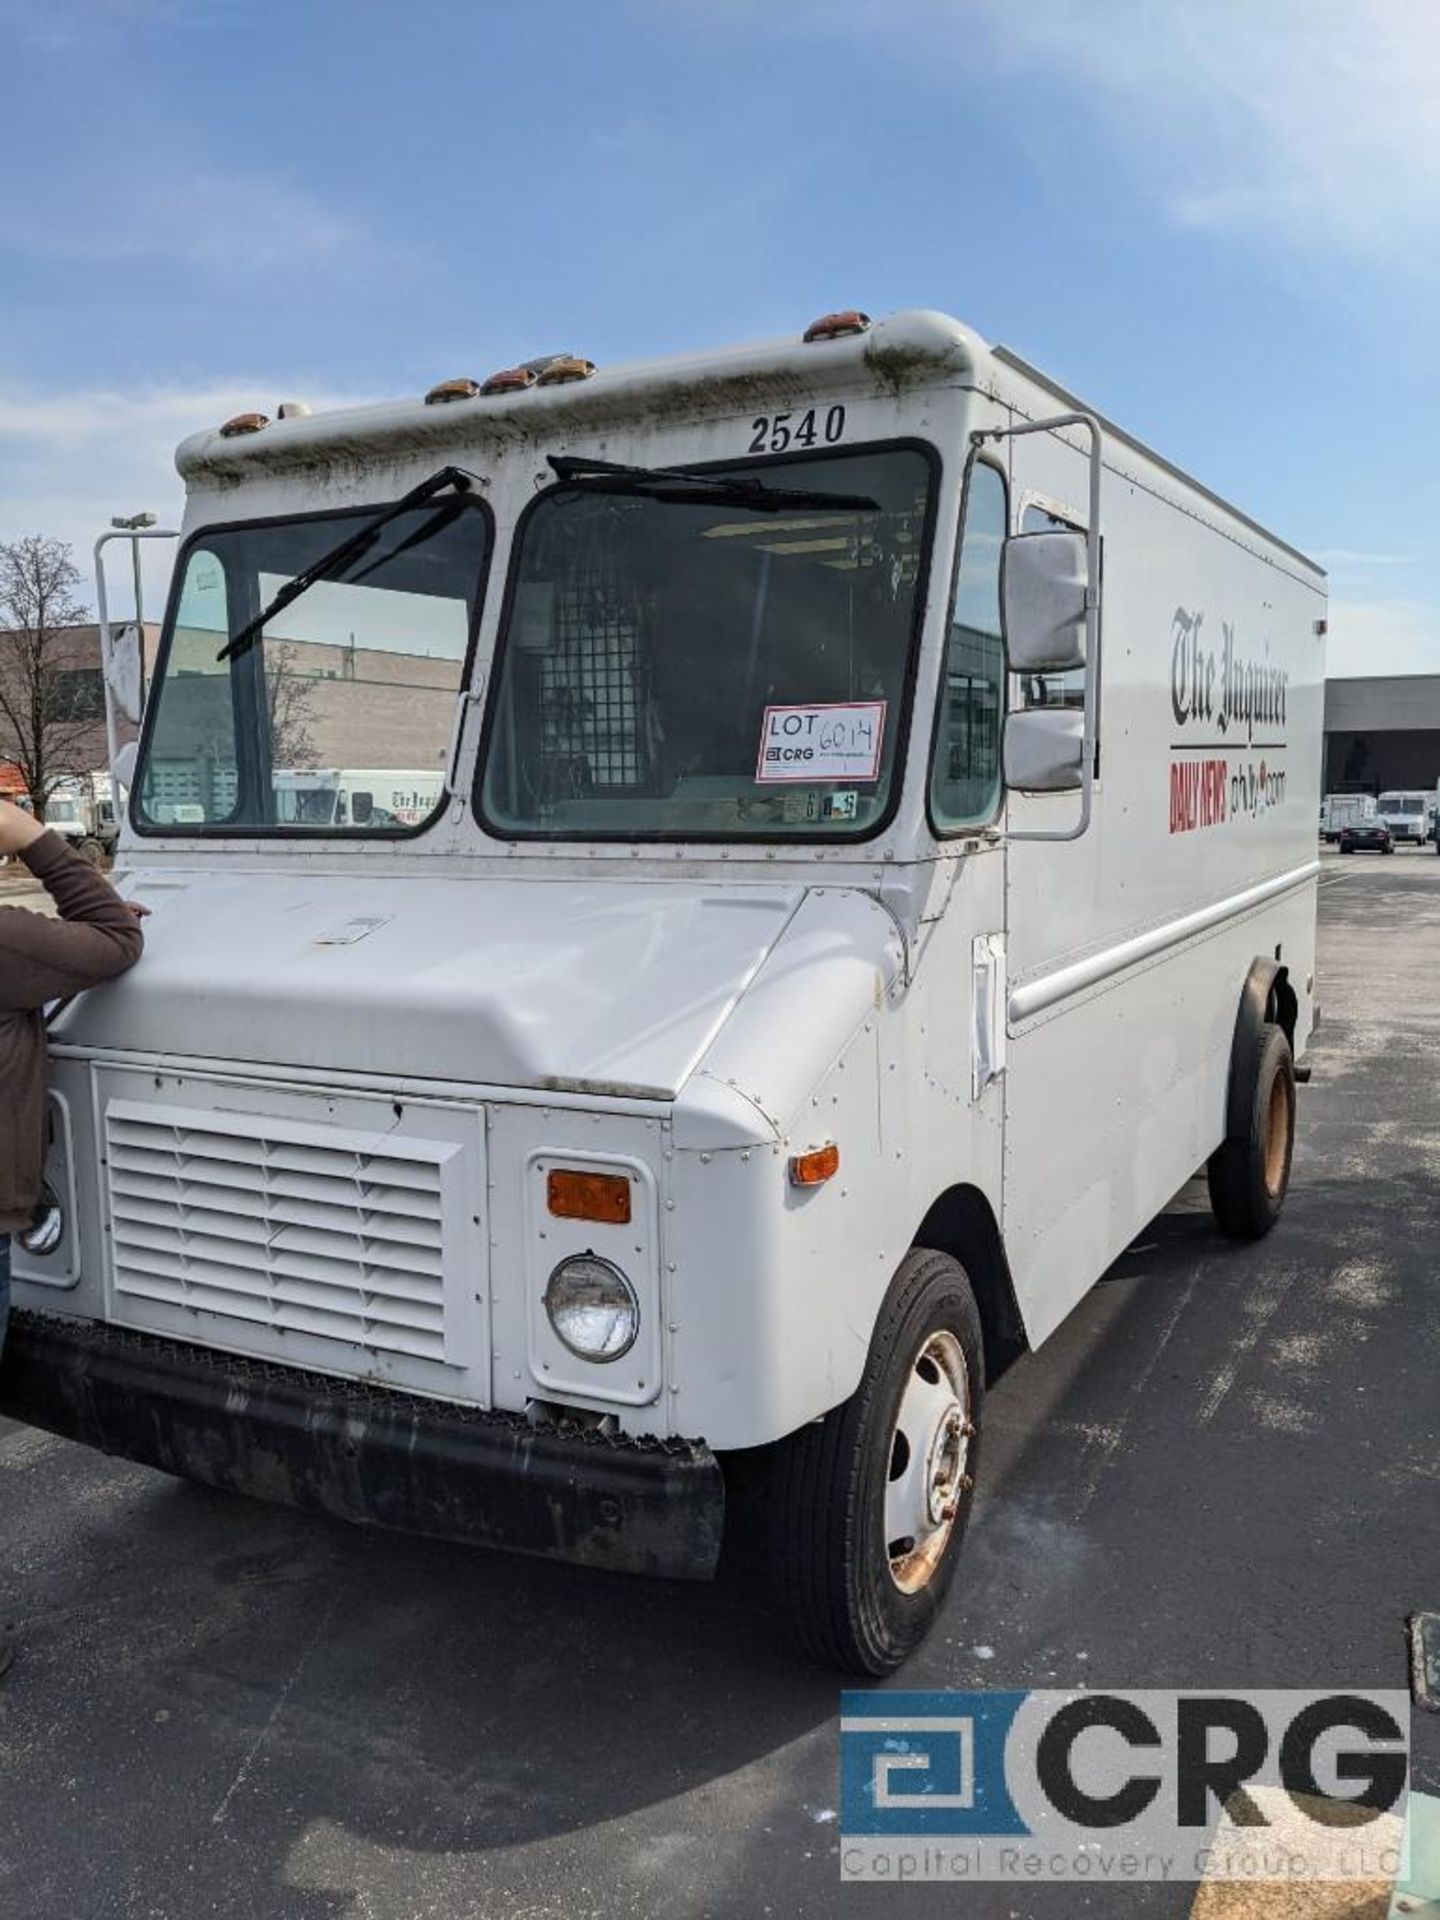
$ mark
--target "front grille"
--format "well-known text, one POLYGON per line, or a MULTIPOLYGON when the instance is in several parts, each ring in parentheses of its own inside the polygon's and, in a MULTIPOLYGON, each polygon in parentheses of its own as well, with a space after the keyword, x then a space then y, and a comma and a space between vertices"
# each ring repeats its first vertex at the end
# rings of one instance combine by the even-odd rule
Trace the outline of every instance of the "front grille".
POLYGON ((443 1205, 447 1166, 462 1151, 454 1144, 251 1115, 111 1100, 105 1116, 115 1289, 122 1297, 222 1316, 272 1330, 330 1338, 373 1350, 434 1360, 445 1359, 443 1205))

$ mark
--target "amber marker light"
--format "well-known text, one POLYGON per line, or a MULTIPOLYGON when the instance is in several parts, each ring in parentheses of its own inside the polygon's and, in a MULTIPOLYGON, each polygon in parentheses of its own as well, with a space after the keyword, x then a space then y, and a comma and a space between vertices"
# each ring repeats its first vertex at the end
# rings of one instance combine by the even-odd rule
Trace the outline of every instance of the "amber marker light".
POLYGON ((499 370, 486 378, 479 391, 486 396, 524 391, 535 384, 536 374, 535 369, 524 366, 517 366, 499 370))
POLYGON ((269 417, 259 412, 237 414, 219 428, 220 437, 236 437, 260 431, 269 424, 269 417))
POLYGON ((481 391, 480 384, 471 377, 458 377, 443 381, 432 387, 425 395, 425 405, 441 405, 477 397, 481 391))
POLYGON ((803 341, 809 343, 862 333, 868 329, 871 323, 868 315, 859 310, 844 310, 822 316, 805 329, 803 341))
POLYGON ((792 1184, 798 1187, 813 1187, 825 1183, 838 1171, 840 1156, 838 1144, 832 1142, 808 1152, 791 1156, 788 1163, 789 1177, 792 1184))
POLYGON ((561 1218, 585 1220, 604 1224, 627 1225, 631 1219, 631 1188, 627 1175, 555 1169, 547 1174, 547 1207, 551 1215, 561 1218))
POLYGON ((541 387, 572 383, 592 377, 596 370, 593 362, 580 356, 570 355, 558 355, 551 358, 538 372, 537 382, 541 387))

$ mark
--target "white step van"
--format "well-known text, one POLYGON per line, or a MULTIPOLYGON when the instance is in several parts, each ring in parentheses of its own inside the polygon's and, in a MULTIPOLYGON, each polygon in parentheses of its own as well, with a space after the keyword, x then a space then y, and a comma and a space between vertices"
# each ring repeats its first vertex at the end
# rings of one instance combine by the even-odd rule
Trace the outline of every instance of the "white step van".
POLYGON ((1395 843, 1421 845, 1430 837, 1432 794, 1423 790, 1397 790, 1381 793, 1376 800, 1376 815, 1389 829, 1395 843))
POLYGON ((1289 1182, 1297 1069, 1312 1030, 1325 580, 1318 567, 1020 360, 938 313, 846 313, 777 343, 605 370, 568 354, 364 410, 243 416, 180 447, 189 504, 120 857, 122 887, 151 906, 144 963, 56 1018, 50 1215, 17 1253, 16 1314, 0 1404, 17 1417, 174 1472, 354 1518, 619 1569, 709 1579, 726 1551, 766 1570, 801 1646, 861 1673, 893 1669, 925 1634, 952 1580, 977 1481, 987 1374, 1048 1337, 1143 1225, 1202 1167, 1221 1228, 1243 1238, 1271 1228, 1289 1182), (374 805, 300 804, 359 767, 374 805), (419 819, 382 795, 387 767, 428 801, 419 819))

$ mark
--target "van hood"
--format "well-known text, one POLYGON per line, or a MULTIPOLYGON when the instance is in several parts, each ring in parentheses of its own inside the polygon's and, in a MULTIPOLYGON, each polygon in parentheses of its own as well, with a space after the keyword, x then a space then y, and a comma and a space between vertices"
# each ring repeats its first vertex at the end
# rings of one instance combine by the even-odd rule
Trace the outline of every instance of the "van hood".
POLYGON ((679 1092, 805 897, 800 886, 506 877, 499 881, 262 872, 179 873, 132 871, 125 890, 151 907, 144 958, 123 980, 82 997, 56 1022, 55 1039, 108 1050, 670 1100, 679 1092))

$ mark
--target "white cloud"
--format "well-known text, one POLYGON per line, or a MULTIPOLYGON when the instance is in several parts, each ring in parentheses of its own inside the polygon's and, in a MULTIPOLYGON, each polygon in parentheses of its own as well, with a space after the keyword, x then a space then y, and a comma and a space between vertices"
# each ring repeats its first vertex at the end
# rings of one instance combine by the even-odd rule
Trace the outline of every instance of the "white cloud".
POLYGON ((1433 0, 1209 0, 1157 5, 1151 0, 967 0, 963 7, 930 0, 926 11, 958 23, 983 24, 994 55, 1008 65, 1061 74, 1091 98, 1115 132, 1143 155, 1176 219, 1197 226, 1232 229, 1309 248, 1333 248, 1431 273, 1440 225, 1440 9, 1433 0))
POLYGON ((1362 601, 1335 599, 1330 604, 1326 673, 1332 677, 1379 674, 1440 673, 1440 611, 1415 600, 1399 598, 1362 601))
MULTIPOLYGON (((92 599, 90 549, 113 515, 153 510, 163 525, 178 526, 184 493, 174 467, 174 449, 187 434, 218 424, 238 412, 256 409, 272 414, 279 398, 306 399, 318 409, 355 404, 358 397, 303 390, 262 377, 253 379, 229 378, 191 387, 80 391, 60 394, 0 385, 0 541, 35 532, 70 542, 84 579, 82 598, 92 599)), ((147 612, 158 613, 168 577, 171 543, 145 542, 145 588, 147 612)), ((128 568, 112 562, 112 595, 120 610, 129 610, 128 568)))

